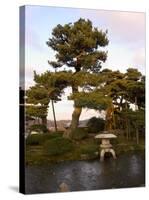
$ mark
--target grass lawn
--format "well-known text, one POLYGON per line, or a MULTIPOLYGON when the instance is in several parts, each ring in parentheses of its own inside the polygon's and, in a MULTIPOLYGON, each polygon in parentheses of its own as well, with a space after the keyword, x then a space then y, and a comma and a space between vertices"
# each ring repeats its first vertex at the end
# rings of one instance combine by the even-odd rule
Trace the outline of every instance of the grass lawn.
MULTIPOLYGON (((52 132, 53 136, 45 135, 38 137, 40 141, 39 140, 39 143, 37 138, 32 138, 30 139, 30 143, 26 142, 26 146, 25 157, 26 165, 40 165, 49 164, 53 162, 59 162, 67 160, 85 160, 94 159, 99 157, 100 145, 99 147, 100 143, 99 140, 94 139, 94 137, 88 137, 78 141, 73 140, 68 143, 68 141, 65 142, 66 139, 62 138, 62 134, 57 134, 53 133, 52 132), (48 143, 53 145, 52 148, 57 148, 56 150, 52 149, 52 153, 50 147, 49 148, 47 152, 47 145, 44 144, 48 141, 51 141, 48 143), (69 148, 66 148, 66 145, 69 145, 69 148), (49 155, 49 151, 50 149, 50 153, 49 155)), ((140 140, 140 145, 136 145, 136 141, 129 141, 124 137, 119 135, 117 139, 112 141, 113 147, 115 149, 117 156, 125 152, 132 151, 144 151, 145 147, 143 138, 142 140, 140 140)))

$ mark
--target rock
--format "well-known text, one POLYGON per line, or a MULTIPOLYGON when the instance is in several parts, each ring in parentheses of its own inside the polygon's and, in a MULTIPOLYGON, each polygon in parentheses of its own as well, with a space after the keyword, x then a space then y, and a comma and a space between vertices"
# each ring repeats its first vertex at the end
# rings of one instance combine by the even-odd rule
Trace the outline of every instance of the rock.
POLYGON ((62 192, 68 192, 69 190, 69 188, 67 184, 63 182, 63 184, 62 182, 59 186, 59 191, 62 192))

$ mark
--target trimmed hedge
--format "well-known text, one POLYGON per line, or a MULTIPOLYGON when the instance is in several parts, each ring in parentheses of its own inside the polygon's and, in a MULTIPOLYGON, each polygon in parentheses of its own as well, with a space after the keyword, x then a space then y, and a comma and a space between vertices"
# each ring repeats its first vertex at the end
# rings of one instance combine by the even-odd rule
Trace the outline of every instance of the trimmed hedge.
POLYGON ((45 142, 44 146, 45 152, 49 155, 58 155, 63 154, 72 150, 73 149, 73 145, 71 141, 68 139, 60 137, 56 137, 58 138, 54 138, 45 142))

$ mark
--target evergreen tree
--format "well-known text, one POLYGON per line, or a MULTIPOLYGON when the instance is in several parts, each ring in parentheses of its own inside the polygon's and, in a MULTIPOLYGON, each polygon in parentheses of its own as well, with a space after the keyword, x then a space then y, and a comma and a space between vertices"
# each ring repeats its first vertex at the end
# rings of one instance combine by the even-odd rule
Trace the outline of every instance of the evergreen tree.
MULTIPOLYGON (((116 126, 117 126, 118 122, 116 124, 115 119, 115 115, 117 119, 120 117, 122 119, 122 115, 120 115, 119 116, 120 112, 124 110, 124 111, 129 110, 130 106, 130 104, 134 104, 136 109, 143 108, 145 107, 145 78, 137 69, 133 68, 129 68, 126 73, 122 73, 118 71, 113 71, 108 69, 104 69, 101 73, 105 80, 104 86, 103 89, 107 95, 108 96, 112 98, 112 104, 107 109, 106 120, 107 118, 106 123, 110 123, 108 121, 111 117, 111 123, 114 123, 109 126, 108 124, 109 129, 111 129, 116 126)), ((123 116, 126 120, 126 129, 129 129, 128 125, 129 127, 128 121, 126 115, 123 115, 123 116)))
POLYGON ((140 107, 144 108, 145 106, 145 77, 136 69, 129 68, 127 71, 127 73, 125 74, 127 82, 127 87, 128 101, 134 104, 135 104, 136 109, 140 107))
POLYGON ((26 103, 30 105, 26 107, 26 112, 27 116, 33 116, 33 117, 42 119, 42 124, 47 125, 47 112, 49 101, 48 93, 46 89, 40 86, 36 85, 31 87, 26 91, 27 100, 26 98, 26 103))
POLYGON ((56 126, 56 121, 54 109, 54 102, 60 101, 62 92, 65 87, 66 81, 66 75, 61 73, 60 72, 60 76, 59 73, 56 74, 48 71, 40 75, 35 72, 34 71, 34 76, 35 86, 30 87, 26 92, 27 100, 26 100, 28 104, 32 104, 29 106, 27 106, 26 111, 27 115, 36 117, 42 119, 42 123, 46 125, 47 123, 47 117, 50 100, 52 103, 52 107, 54 116, 55 124, 55 128, 56 126), (60 80, 59 76, 60 77, 62 78, 60 80))
MULTIPOLYGON (((102 62, 105 62, 107 57, 107 52, 101 50, 100 47, 104 47, 108 45, 107 32, 103 32, 102 30, 98 30, 98 28, 94 28, 91 21, 80 18, 77 22, 73 23, 66 24, 62 26, 60 24, 55 27, 52 32, 52 37, 47 41, 47 45, 55 51, 56 51, 56 61, 49 61, 49 64, 55 68, 59 68, 63 66, 67 66, 69 70, 69 68, 73 69, 74 75, 80 72, 97 73, 100 71, 102 62)), ((79 102, 75 97, 79 93, 78 84, 72 81, 71 83, 72 93, 74 97, 74 112, 72 113, 71 130, 73 131, 77 127, 82 109, 82 105, 77 102, 79 102)))

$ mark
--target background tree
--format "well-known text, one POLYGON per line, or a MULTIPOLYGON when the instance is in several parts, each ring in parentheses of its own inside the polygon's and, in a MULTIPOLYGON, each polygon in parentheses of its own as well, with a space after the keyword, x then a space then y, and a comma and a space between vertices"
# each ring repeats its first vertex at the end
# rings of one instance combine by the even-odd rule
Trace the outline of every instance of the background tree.
POLYGON ((103 131, 105 127, 105 120, 101 118, 91 117, 93 118, 90 118, 87 124, 88 126, 88 131, 92 133, 98 133, 99 131, 103 131))
MULTIPOLYGON (((32 104, 34 104, 29 106, 26 108, 27 115, 37 117, 42 119, 42 123, 46 125, 47 125, 47 117, 50 100, 52 103, 53 114, 55 114, 54 111, 54 102, 56 102, 60 100, 61 98, 61 94, 62 94, 66 84, 66 73, 60 72, 62 73, 56 73, 48 72, 47 70, 47 72, 40 74, 40 75, 35 72, 34 71, 34 76, 35 86, 29 88, 26 93, 27 97, 27 103, 32 104)), ((56 127, 56 119, 54 115, 55 123, 55 129, 56 127)))
POLYGON ((124 74, 118 71, 113 71, 109 69, 105 69, 101 71, 101 76, 103 76, 104 80, 104 85, 101 89, 106 95, 106 97, 110 97, 112 99, 110 104, 109 105, 106 110, 106 117, 105 130, 111 130, 116 128, 116 125, 117 127, 115 116, 116 118, 116 110, 121 110, 123 106, 123 100, 125 99, 126 93, 126 82, 124 79, 124 74))
POLYGON ((36 85, 31 87, 26 91, 27 101, 26 99, 27 104, 31 104, 30 105, 26 107, 26 112, 27 116, 38 118, 40 118, 42 120, 42 124, 47 125, 47 111, 49 102, 48 91, 44 88, 38 85, 36 85))
POLYGON ((126 131, 126 135, 127 139, 132 140, 135 138, 137 144, 139 144, 140 138, 139 140, 140 136, 145 137, 145 110, 140 109, 136 111, 130 110, 132 109, 126 109, 128 110, 123 110, 120 114, 122 120, 121 121, 125 126, 126 122, 126 118, 127 120, 126 131))
MULTIPOLYGON (((107 57, 107 52, 101 50, 100 47, 104 47, 108 45, 107 32, 108 31, 104 32, 93 27, 91 21, 80 18, 77 22, 73 23, 66 24, 63 26, 59 24, 53 29, 52 33, 52 37, 47 41, 47 45, 55 51, 56 51, 56 61, 49 61, 49 64, 55 68, 59 68, 63 66, 67 66, 68 68, 72 68, 74 72, 74 75, 82 71, 92 73, 98 73, 100 70, 102 62, 106 62, 105 61, 107 57)), ((82 109, 82 106, 78 104, 77 100, 74 97, 74 112, 72 113, 71 130, 76 129, 82 109)), ((79 92, 78 85, 72 82, 71 86, 72 90, 72 94, 74 95, 79 92)))
POLYGON ((111 99, 112 97, 112 104, 107 108, 106 115, 106 123, 107 129, 120 128, 124 122, 119 124, 119 120, 124 120, 124 118, 125 118, 126 129, 128 133, 129 129, 129 123, 128 119, 125 114, 120 116, 120 112, 128 110, 130 111, 132 103, 135 107, 135 109, 138 108, 138 109, 142 108, 143 109, 145 105, 145 78, 137 69, 133 68, 128 68, 125 74, 118 71, 114 71, 107 69, 102 70, 101 73, 105 80, 103 90, 111 99), (111 119, 111 123, 110 125, 110 120, 107 119, 111 119))
POLYGON ((125 76, 126 76, 127 84, 128 101, 131 103, 133 103, 135 105, 135 109, 138 109, 142 107, 142 108, 145 107, 145 78, 137 69, 129 68, 126 73, 125 76))

